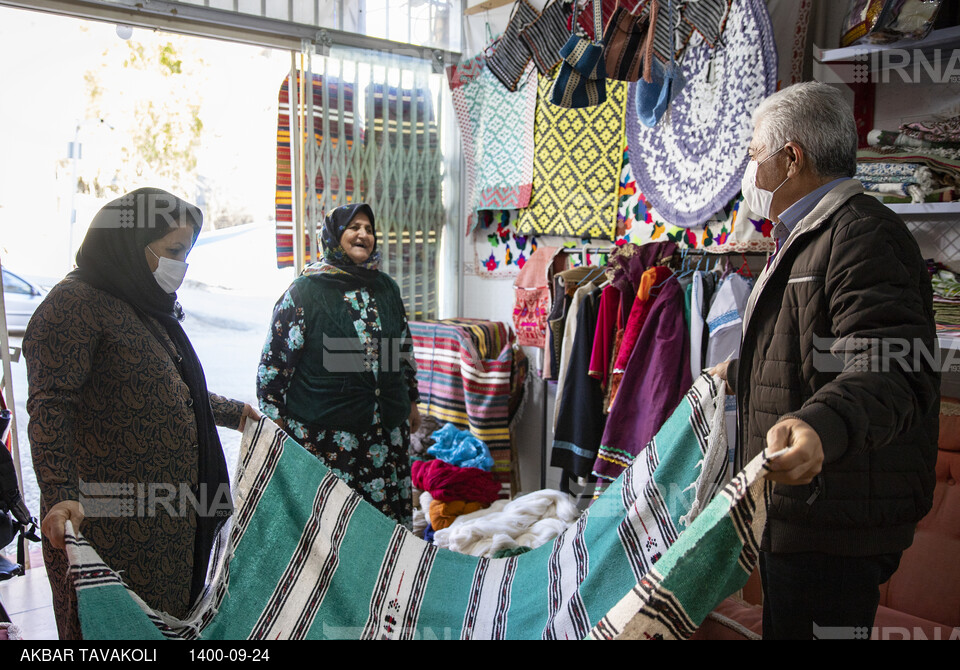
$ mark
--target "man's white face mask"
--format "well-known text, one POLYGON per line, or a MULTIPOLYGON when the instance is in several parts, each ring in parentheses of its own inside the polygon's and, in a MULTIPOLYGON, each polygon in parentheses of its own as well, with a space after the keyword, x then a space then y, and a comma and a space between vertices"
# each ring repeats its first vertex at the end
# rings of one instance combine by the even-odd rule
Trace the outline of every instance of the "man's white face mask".
POLYGON ((159 286, 167 293, 173 293, 177 291, 183 282, 188 267, 188 263, 158 256, 148 245, 147 249, 151 251, 158 260, 158 266, 153 275, 159 286))
POLYGON ((756 178, 759 166, 783 150, 784 146, 767 156, 763 161, 749 160, 741 184, 743 196, 750 210, 766 219, 770 219, 770 210, 774 194, 789 179, 788 175, 775 190, 770 191, 757 187, 756 178))

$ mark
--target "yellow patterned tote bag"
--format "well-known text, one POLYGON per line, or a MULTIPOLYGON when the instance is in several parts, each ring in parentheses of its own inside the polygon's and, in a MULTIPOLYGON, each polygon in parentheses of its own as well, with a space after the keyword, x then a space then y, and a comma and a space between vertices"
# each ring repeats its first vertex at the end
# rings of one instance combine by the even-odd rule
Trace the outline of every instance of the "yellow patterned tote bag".
POLYGON ((552 77, 540 77, 534 129, 534 158, 533 187, 529 206, 519 212, 517 232, 585 238, 614 239, 616 230, 619 180, 625 142, 625 115, 628 83, 607 79, 607 100, 599 105, 577 109, 561 107, 550 102, 550 94, 554 81, 552 77))

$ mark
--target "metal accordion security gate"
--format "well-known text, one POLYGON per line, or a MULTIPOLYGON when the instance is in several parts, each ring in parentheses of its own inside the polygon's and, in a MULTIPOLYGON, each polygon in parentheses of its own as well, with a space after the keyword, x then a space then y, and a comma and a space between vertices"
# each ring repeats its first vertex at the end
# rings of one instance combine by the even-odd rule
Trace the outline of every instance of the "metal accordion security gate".
POLYGON ((383 270, 398 282, 410 320, 435 319, 439 310, 439 251, 446 214, 443 198, 444 157, 441 136, 443 107, 441 97, 444 81, 426 65, 396 57, 379 62, 377 56, 358 52, 355 58, 325 56, 313 59, 309 52, 294 56, 290 73, 281 83, 278 100, 276 230, 278 266, 301 268, 321 257, 318 234, 326 213, 338 205, 367 201, 375 213, 383 270))

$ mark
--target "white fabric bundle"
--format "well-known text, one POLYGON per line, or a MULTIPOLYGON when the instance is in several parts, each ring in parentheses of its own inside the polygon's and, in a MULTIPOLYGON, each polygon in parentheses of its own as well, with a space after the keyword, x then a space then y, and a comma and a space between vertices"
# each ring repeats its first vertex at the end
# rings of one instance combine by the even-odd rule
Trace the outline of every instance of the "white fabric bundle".
POLYGON ((17 625, 10 622, 0 622, 0 630, 5 631, 5 636, 0 636, 0 639, 2 639, 18 641, 23 639, 21 630, 17 625))
POLYGON ((561 533, 581 515, 573 497, 566 493, 554 490, 540 490, 509 501, 499 500, 487 508, 457 517, 450 527, 436 531, 434 535, 434 544, 457 552, 475 556, 492 557, 498 550, 522 547, 536 548, 550 541, 561 533))

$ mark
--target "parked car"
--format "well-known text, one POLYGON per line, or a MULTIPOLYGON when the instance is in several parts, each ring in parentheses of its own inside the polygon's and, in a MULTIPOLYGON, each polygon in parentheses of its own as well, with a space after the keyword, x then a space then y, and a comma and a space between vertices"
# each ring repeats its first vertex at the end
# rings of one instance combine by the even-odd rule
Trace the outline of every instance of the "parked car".
POLYGON ((4 268, 2 272, 3 289, 7 327, 8 332, 23 332, 26 328, 28 322, 37 307, 46 295, 46 291, 35 284, 4 268))

